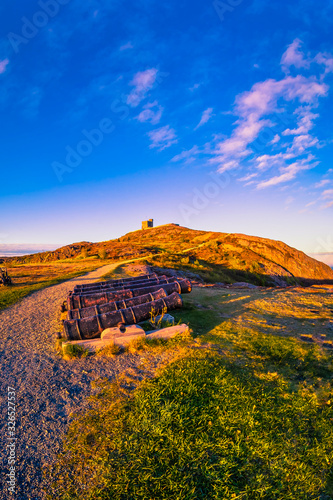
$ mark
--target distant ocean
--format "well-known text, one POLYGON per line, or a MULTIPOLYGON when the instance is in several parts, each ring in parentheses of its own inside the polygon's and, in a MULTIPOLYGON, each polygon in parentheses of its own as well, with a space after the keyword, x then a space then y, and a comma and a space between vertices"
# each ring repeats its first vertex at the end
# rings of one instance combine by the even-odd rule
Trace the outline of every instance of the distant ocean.
POLYGON ((40 244, 0 244, 0 257, 10 257, 21 256, 49 251, 55 250, 63 245, 56 244, 44 244, 46 245, 40 244))

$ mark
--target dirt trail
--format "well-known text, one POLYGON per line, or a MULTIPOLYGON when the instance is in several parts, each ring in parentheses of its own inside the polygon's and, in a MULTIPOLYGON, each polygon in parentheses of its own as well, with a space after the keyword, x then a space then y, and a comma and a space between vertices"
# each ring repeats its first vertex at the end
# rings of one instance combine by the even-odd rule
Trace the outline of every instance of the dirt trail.
POLYGON ((119 373, 138 364, 140 360, 139 356, 122 355, 114 359, 90 357, 83 359, 66 362, 55 352, 53 334, 59 329, 60 305, 76 284, 88 283, 96 280, 123 262, 105 266, 87 274, 34 293, 0 313, 1 423, 2 421, 1 466, 1 487, 0 498, 12 498, 28 500, 44 498, 41 489, 43 464, 53 461, 58 451, 69 421, 69 415, 73 412, 88 406, 87 397, 92 393, 91 382, 100 377, 113 378, 119 373), (16 398, 16 461, 15 465, 16 481, 16 496, 11 495, 8 491, 8 464, 9 448, 5 448, 10 442, 7 428, 7 402, 8 386, 15 388, 16 398))

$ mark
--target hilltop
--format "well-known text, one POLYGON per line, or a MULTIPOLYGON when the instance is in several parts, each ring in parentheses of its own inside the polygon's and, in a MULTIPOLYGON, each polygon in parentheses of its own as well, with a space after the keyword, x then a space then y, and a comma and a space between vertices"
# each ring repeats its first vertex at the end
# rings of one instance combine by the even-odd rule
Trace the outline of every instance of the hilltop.
POLYGON ((245 281, 261 285, 310 284, 316 282, 333 282, 333 271, 329 266, 312 258, 280 241, 234 233, 225 233, 194 230, 173 224, 168 224, 163 226, 128 233, 117 239, 97 243, 81 242, 65 246, 54 251, 16 258, 14 262, 21 263, 47 262, 68 259, 92 259, 97 257, 113 261, 136 258, 146 258, 146 263, 155 266, 180 270, 195 274, 206 281, 214 282, 219 281, 227 283, 238 281, 245 281))

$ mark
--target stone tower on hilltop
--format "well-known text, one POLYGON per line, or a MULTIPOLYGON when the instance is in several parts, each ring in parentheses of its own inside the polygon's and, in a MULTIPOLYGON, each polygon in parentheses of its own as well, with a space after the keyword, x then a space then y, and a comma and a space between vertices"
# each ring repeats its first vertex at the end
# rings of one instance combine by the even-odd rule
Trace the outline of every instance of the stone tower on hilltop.
POLYGON ((155 227, 153 225, 153 219, 150 219, 146 221, 142 221, 142 230, 150 228, 151 228, 155 227))

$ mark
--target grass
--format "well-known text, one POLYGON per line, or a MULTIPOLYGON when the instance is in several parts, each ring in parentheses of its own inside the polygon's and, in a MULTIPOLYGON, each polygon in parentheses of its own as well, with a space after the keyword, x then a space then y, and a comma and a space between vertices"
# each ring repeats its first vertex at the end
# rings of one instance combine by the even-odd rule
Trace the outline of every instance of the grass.
POLYGON ((87 260, 88 261, 75 261, 52 262, 45 264, 25 264, 8 266, 8 272, 13 280, 13 286, 0 287, 0 310, 4 309, 17 302, 28 295, 33 292, 89 272, 99 267, 104 264, 104 262, 87 260))
POLYGON ((109 280, 114 279, 128 278, 126 271, 127 264, 122 263, 117 266, 111 271, 102 276, 99 281, 109 280))
MULTIPOLYGON (((89 412, 80 415, 71 423, 58 463, 52 471, 53 484, 48 497, 64 500, 84 499, 152 499, 333 500, 333 384, 333 352, 322 348, 320 331, 330 339, 333 303, 332 295, 320 288, 277 291, 271 290, 237 291, 198 288, 184 298, 184 309, 174 314, 177 320, 189 322, 197 337, 183 342, 178 350, 176 341, 170 362, 151 380, 146 379, 127 390, 121 379, 115 382, 103 381, 97 395, 92 398, 89 412), (299 340, 305 330, 315 339, 312 344, 299 340)), ((158 345, 161 352, 169 346, 163 343, 158 345)), ((144 352, 152 348, 144 345, 144 352)))
POLYGON ((247 263, 242 263, 227 261, 222 261, 218 263, 209 260, 211 256, 208 254, 208 260, 190 258, 186 251, 183 256, 179 253, 164 252, 163 254, 154 256, 147 259, 150 265, 155 266, 175 269, 181 271, 193 273, 197 275, 203 280, 208 283, 212 283, 221 282, 227 284, 244 281, 252 283, 261 286, 270 286, 272 282, 269 277, 264 276, 257 272, 257 268, 253 268, 245 265, 247 263))
POLYGON ((114 344, 110 344, 101 349, 95 354, 98 356, 103 356, 112 358, 116 356, 121 353, 121 351, 120 347, 114 344))
POLYGON ((88 356, 89 355, 89 351, 83 347, 78 345, 69 344, 65 346, 63 357, 66 360, 68 360, 76 358, 84 358, 88 356))

